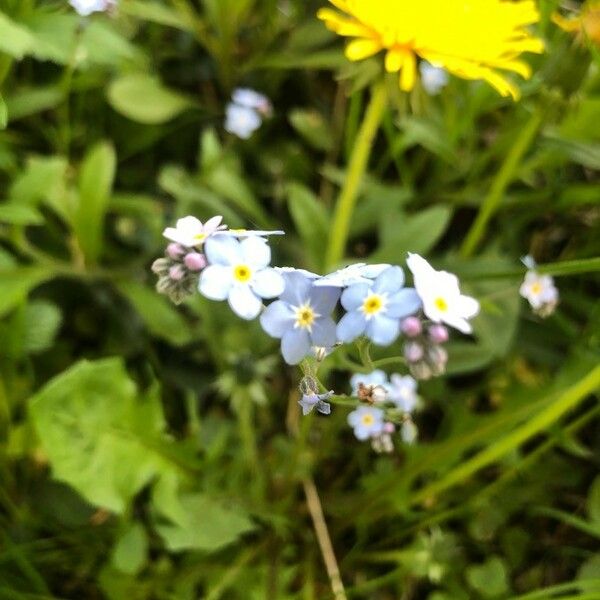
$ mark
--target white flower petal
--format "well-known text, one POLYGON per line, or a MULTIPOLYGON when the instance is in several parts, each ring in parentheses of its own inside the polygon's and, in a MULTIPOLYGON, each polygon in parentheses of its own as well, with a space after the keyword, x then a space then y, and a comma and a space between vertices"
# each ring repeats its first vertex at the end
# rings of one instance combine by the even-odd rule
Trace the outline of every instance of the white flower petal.
POLYGON ((252 280, 251 285, 254 292, 259 296, 263 298, 272 298, 280 296, 283 292, 285 287, 285 282, 283 276, 272 268, 267 268, 256 272, 252 280))
POLYGON ((267 241, 259 237, 249 237, 239 242, 242 256, 242 260, 245 264, 249 265, 255 269, 261 269, 269 265, 271 258, 271 251, 267 241))
POLYGON ((473 318, 478 314, 480 309, 480 305, 478 301, 474 298, 465 295, 461 295, 458 300, 457 305, 457 312, 463 317, 467 319, 473 318))
POLYGON ((221 265, 213 265, 205 268, 201 274, 199 284, 199 290, 201 294, 208 298, 215 300, 225 300, 228 296, 233 282, 231 268, 221 265))
POLYGON ((262 307, 262 302, 252 291, 248 285, 241 285, 237 284, 232 286, 230 290, 228 299, 230 307, 237 315, 246 320, 251 320, 257 317, 262 307))
POLYGON ((217 234, 208 238, 204 246, 204 250, 209 264, 216 264, 232 266, 243 263, 242 254, 239 242, 233 238, 221 234, 217 234))

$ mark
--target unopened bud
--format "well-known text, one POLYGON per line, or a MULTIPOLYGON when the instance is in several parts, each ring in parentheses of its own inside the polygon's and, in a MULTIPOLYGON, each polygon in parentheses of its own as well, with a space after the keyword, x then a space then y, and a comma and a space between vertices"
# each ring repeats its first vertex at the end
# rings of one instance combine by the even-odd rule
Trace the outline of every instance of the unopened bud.
POLYGON ((173 265, 169 270, 169 276, 171 280, 176 281, 181 281, 185 276, 185 272, 181 265, 173 265))
POLYGON ((404 353, 406 360, 410 363, 415 363, 419 361, 423 358, 424 351, 422 346, 415 342, 410 342, 404 345, 404 353))
POLYGON ((183 246, 177 243, 170 243, 166 249, 166 253, 171 259, 176 260, 185 254, 186 250, 183 246))
POLYGON ((395 426, 393 423, 387 422, 385 424, 384 422, 383 431, 384 433, 391 434, 395 432, 395 426))
POLYGON ((184 263, 187 268, 191 271, 200 271, 207 265, 206 259, 204 255, 196 252, 191 252, 186 255, 184 259, 184 263))
POLYGON ((449 333, 447 328, 443 325, 439 324, 436 324, 429 327, 428 331, 431 341, 437 344, 442 344, 448 341, 449 337, 449 333))
POLYGON ((167 273, 169 269, 171 264, 169 260, 164 258, 159 258, 154 261, 151 267, 151 269, 155 274, 159 275, 163 275, 167 273))
POLYGON ((415 337, 421 334, 422 330, 422 326, 421 321, 418 317, 410 316, 403 320, 401 325, 401 329, 404 334, 408 337, 415 337))

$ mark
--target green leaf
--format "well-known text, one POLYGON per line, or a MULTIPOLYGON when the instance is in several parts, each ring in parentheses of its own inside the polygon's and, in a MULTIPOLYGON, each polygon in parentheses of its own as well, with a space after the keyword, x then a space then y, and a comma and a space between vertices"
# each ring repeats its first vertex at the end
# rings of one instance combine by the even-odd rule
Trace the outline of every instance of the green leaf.
POLYGON ((158 392, 155 387, 143 396, 138 393, 135 383, 130 379, 120 358, 111 358, 93 362, 81 361, 51 380, 30 401, 30 414, 51 467, 54 478, 69 484, 91 503, 120 514, 125 511, 130 500, 145 486, 164 477, 182 480, 186 473, 172 455, 172 442, 168 443, 164 433, 165 423, 158 392))
POLYGON ((143 567, 147 560, 149 542, 148 537, 143 526, 139 523, 131 523, 119 537, 111 555, 111 563, 113 567, 125 574, 134 575, 138 573, 143 567))
POLYGON ((86 54, 86 58, 90 63, 114 66, 118 66, 130 63, 136 63, 143 67, 146 60, 143 53, 119 33, 115 29, 112 25, 100 20, 94 20, 85 27, 80 42, 80 52, 86 54))
POLYGON ((5 14, 0 11, 0 51, 5 53, 17 59, 21 59, 33 49, 35 41, 30 31, 26 28, 14 22, 5 14))
POLYGON ((186 31, 193 32, 193 26, 177 12, 159 3, 146 0, 131 0, 122 3, 119 7, 120 12, 134 17, 162 25, 169 26, 186 31))
POLYGON ((16 202, 0 204, 0 222, 15 225, 39 225, 44 223, 44 219, 41 213, 34 208, 25 204, 17 204, 16 202))
POLYGON ((145 124, 159 124, 167 122, 186 110, 192 107, 193 103, 182 95, 163 86, 159 79, 144 73, 138 73, 123 76, 113 81, 108 90, 108 101, 115 110, 130 119, 145 124))
POLYGON ((22 338, 23 350, 26 353, 33 354, 45 351, 51 347, 54 341, 56 335, 62 323, 62 317, 60 309, 55 305, 49 302, 40 300, 29 302, 25 308, 24 315, 24 329, 22 338))
POLYGON ((32 48, 32 54, 40 60, 48 60, 59 64, 66 65, 71 61, 76 47, 76 33, 80 23, 80 18, 73 12, 63 13, 44 11, 35 11, 26 22, 34 37, 34 44, 32 48))
POLYGON ((176 346, 184 345, 190 342, 192 338, 192 333, 189 325, 181 315, 169 301, 154 290, 133 281, 123 281, 116 284, 118 289, 132 304, 148 329, 152 334, 164 339, 176 346))
POLYGON ((594 480, 590 488, 587 501, 587 510, 589 517, 591 521, 600 526, 600 475, 594 479, 594 480))
POLYGON ((49 86, 41 86, 33 88, 20 88, 11 95, 6 97, 6 102, 11 121, 15 121, 38 113, 47 110, 55 108, 64 99, 64 93, 54 84, 49 86))
POLYGON ((2 95, 0 93, 0 130, 4 130, 7 126, 8 122, 8 109, 6 104, 2 95))
POLYGON ((54 273, 49 268, 36 266, 30 267, 12 267, 0 270, 0 288, 2 292, 0 295, 0 317, 3 316, 22 302, 27 296, 30 291, 44 281, 54 277, 54 273))
POLYGON ((181 497, 181 503, 184 509, 185 518, 170 524, 159 524, 155 527, 170 551, 196 550, 211 551, 216 551, 236 541, 240 536, 255 529, 254 525, 245 512, 238 508, 234 509, 225 508, 223 505, 203 494, 189 494, 181 497))
POLYGON ((327 237, 329 216, 325 208, 308 188, 298 183, 290 183, 287 188, 288 194, 288 207, 295 225, 311 257, 312 268, 319 270, 323 265, 323 245, 327 237))
POLYGON ((450 342, 446 347, 449 357, 446 372, 449 375, 455 375, 473 372, 480 370, 490 364, 494 359, 496 355, 493 348, 466 342, 450 342))
POLYGON ((380 225, 381 247, 372 258, 373 261, 388 262, 396 263, 404 260, 408 252, 424 254, 430 251, 443 234, 446 229, 452 213, 449 207, 435 206, 412 215, 408 215, 401 211, 389 212, 384 213, 380 225))
POLYGON ((295 109, 290 112, 289 117, 289 121, 296 131, 306 140, 309 145, 318 150, 327 151, 331 149, 333 145, 333 133, 330 124, 326 122, 322 115, 315 110, 295 109))
POLYGON ((114 180, 116 167, 116 155, 113 146, 103 141, 93 147, 87 154, 81 167, 78 185, 79 189, 79 201, 74 220, 74 227, 80 246, 89 262, 96 262, 102 250, 104 221, 114 180))
POLYGON ((466 573, 466 577, 472 588, 486 598, 494 598, 505 595, 508 590, 508 583, 507 570, 504 561, 495 555, 481 565, 473 565, 468 567, 466 573))

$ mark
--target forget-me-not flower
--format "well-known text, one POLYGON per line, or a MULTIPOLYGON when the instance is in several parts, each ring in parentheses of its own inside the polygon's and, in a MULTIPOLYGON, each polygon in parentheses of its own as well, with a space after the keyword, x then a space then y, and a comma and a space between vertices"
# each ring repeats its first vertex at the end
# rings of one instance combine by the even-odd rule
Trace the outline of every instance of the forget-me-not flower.
POLYGON ((102 12, 111 8, 116 4, 116 0, 69 0, 69 4, 82 16, 88 16, 95 12, 102 12))
POLYGON ((272 111, 272 106, 270 101, 265 95, 248 88, 237 88, 233 91, 232 98, 233 103, 239 106, 253 109, 264 115, 269 115, 272 111))
POLYGON ((357 263, 338 270, 321 277, 314 285, 323 286, 345 287, 360 283, 369 283, 391 265, 387 264, 375 264, 357 263))
POLYGON ((285 235, 285 232, 282 230, 251 230, 243 229, 237 228, 239 229, 229 229, 222 232, 223 235, 230 236, 235 238, 242 239, 250 237, 267 237, 273 235, 285 235))
POLYGON ((207 239, 204 249, 209 265, 202 271, 199 283, 199 290, 202 295, 213 300, 228 300, 230 306, 235 313, 243 319, 250 320, 258 316, 262 307, 262 298, 275 298, 283 292, 285 285, 282 275, 269 266, 271 258, 271 251, 265 239, 258 237, 250 237, 240 241, 232 237, 223 235, 214 235, 207 239))
POLYGON ((363 384, 365 386, 380 386, 387 390, 389 389, 389 382, 386 374, 383 370, 377 369, 367 374, 357 373, 351 376, 350 382, 352 389, 352 395, 357 396, 359 388, 359 384, 363 384))
POLYGON ((395 404, 400 409, 407 413, 411 413, 417 406, 419 398, 416 392, 417 388, 417 383, 415 379, 409 375, 403 376, 396 374, 392 374, 390 378, 389 395, 388 393, 389 400, 395 404))
POLYGON ((555 309, 558 303, 559 297, 558 289, 555 287, 553 276, 540 274, 530 269, 526 274, 519 291, 521 296, 527 300, 536 314, 545 317, 549 316, 555 309))
POLYGON ((325 401, 335 394, 332 390, 323 394, 309 393, 311 394, 303 394, 302 399, 297 402, 302 408, 303 415, 309 414, 316 407, 317 411, 322 414, 329 415, 331 412, 331 405, 325 401))
POLYGON ((369 438, 377 436, 383 433, 385 425, 384 420, 384 411, 378 408, 367 406, 360 406, 349 414, 347 420, 349 425, 354 429, 354 433, 357 439, 363 441, 369 438))
POLYGON ((285 281, 285 289, 278 300, 270 304, 263 313, 260 320, 262 327, 270 336, 281 339, 281 351, 285 361, 289 364, 297 364, 310 353, 313 346, 330 347, 336 343, 336 326, 331 314, 340 296, 339 289, 331 287, 315 287, 311 279, 298 272, 286 272, 281 275, 285 281))
POLYGON ((419 66, 422 86, 429 95, 437 95, 448 83, 449 78, 446 70, 438 66, 436 66, 426 61, 422 61, 419 66))
POLYGON ((414 276, 415 287, 423 303, 423 309, 426 316, 436 323, 444 322, 464 333, 472 333, 472 327, 468 321, 479 313, 479 302, 470 296, 462 295, 460 291, 458 278, 453 274, 443 271, 437 271, 424 259, 419 255, 409 253, 407 264, 414 276))
POLYGON ((249 139, 255 131, 259 129, 262 123, 262 118, 254 109, 232 103, 229 103, 226 108, 226 118, 224 127, 226 131, 242 139, 249 139))
POLYGON ((337 335, 340 342, 351 342, 360 336, 365 335, 376 344, 384 346, 390 345, 400 334, 400 320, 419 309, 421 302, 415 290, 411 288, 403 288, 404 282, 404 273, 400 267, 394 266, 387 268, 380 273, 375 280, 368 283, 359 283, 352 285, 345 290, 341 297, 342 306, 348 311, 337 325, 337 335))
POLYGON ((214 216, 203 223, 194 216, 187 216, 177 220, 176 227, 169 227, 164 230, 162 235, 173 242, 177 243, 189 248, 196 246, 202 245, 209 236, 226 229, 226 225, 221 224, 222 216, 214 216))

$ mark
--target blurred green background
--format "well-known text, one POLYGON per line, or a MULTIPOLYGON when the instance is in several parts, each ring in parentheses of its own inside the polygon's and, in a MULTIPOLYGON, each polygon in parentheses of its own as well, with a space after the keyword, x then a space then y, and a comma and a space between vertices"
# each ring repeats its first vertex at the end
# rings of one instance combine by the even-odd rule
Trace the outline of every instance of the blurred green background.
MULTIPOLYGON (((115 13, 82 19, 62 0, 0 0, 0 387, 0 599, 327 599, 333 596, 303 491, 316 484, 348 597, 381 600, 600 598, 600 426, 598 399, 600 353, 600 221, 600 59, 593 40, 577 40, 549 20, 559 2, 542 1, 540 31, 548 46, 545 55, 528 57, 536 75, 522 84, 523 100, 514 104, 483 84, 452 79, 440 96, 430 97, 419 87, 405 96, 389 81, 391 100, 377 137, 351 226, 348 260, 403 262, 407 251, 422 253, 460 276, 464 290, 482 301, 474 338, 450 341, 448 375, 420 385, 419 442, 382 457, 354 438, 340 406, 328 417, 298 418, 298 370, 283 367, 278 347, 255 323, 240 321, 226 306, 195 296, 177 308, 155 291, 150 265, 164 250, 163 228, 188 213, 203 219, 220 213, 231 227, 284 228, 288 235, 271 242, 275 264, 322 270, 333 208, 374 81, 382 77, 381 58, 347 63, 341 42, 314 17, 323 2, 302 0, 121 0, 115 13), (235 86, 256 88, 272 99, 274 114, 249 141, 223 132, 224 109, 235 86), (527 253, 552 266, 562 298, 557 313, 542 322, 517 295, 524 271, 518 260, 527 253), (458 251, 482 203, 493 192, 499 205, 475 253, 458 251)), ((323 373, 332 388, 347 394, 351 371, 335 354, 323 373)))

